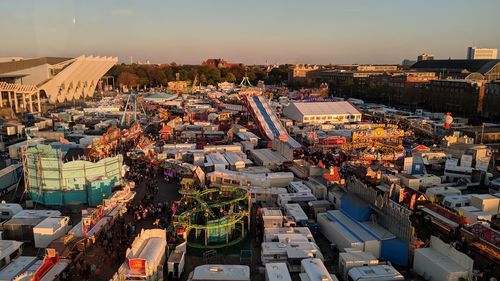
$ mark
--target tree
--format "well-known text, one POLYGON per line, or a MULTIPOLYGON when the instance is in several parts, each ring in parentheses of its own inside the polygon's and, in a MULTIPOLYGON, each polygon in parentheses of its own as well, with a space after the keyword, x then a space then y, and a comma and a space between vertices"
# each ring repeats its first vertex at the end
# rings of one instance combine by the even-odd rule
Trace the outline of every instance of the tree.
POLYGON ((205 84, 207 83, 207 78, 205 74, 201 74, 200 77, 200 83, 205 84))
POLYGON ((225 80, 229 82, 234 83, 236 81, 236 77, 233 73, 229 72, 225 77, 225 80))
POLYGON ((136 74, 131 73, 127 71, 125 72, 121 72, 119 75, 117 80, 120 85, 125 85, 129 87, 131 87, 137 85, 139 78, 136 74))

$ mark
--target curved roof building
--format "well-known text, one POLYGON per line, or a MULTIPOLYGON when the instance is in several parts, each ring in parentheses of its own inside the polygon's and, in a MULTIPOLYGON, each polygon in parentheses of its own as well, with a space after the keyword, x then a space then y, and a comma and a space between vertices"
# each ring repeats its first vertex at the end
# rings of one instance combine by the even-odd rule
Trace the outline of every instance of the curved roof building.
POLYGON ((458 79, 492 80, 500 79, 500 59, 479 59, 475 60, 455 59, 449 59, 447 60, 428 60, 420 61, 412 65, 411 69, 419 71, 432 71, 440 74, 444 78, 448 77, 458 79))
POLYGON ((45 57, 41 58, 21 59, 17 58, 0 60, 0 107, 10 107, 16 112, 30 111, 33 112, 35 107, 41 112, 41 103, 47 102, 53 104, 76 100, 86 97, 92 97, 101 77, 119 60, 115 57, 85 56, 83 55, 76 58, 45 57))

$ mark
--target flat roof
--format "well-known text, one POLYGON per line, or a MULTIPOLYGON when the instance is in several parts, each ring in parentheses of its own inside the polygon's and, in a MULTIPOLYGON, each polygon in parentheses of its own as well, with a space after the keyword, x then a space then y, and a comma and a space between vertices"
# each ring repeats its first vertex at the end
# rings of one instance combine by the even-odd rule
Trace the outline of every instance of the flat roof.
POLYGON ((306 115, 329 115, 350 114, 348 115, 355 114, 361 114, 361 112, 355 108, 352 104, 346 101, 340 101, 338 102, 293 102, 290 106, 296 107, 301 114, 306 115))
POLYGON ((467 269, 459 264, 458 264, 451 259, 451 258, 444 255, 432 248, 421 248, 415 250, 415 255, 416 253, 415 260, 417 257, 417 253, 425 257, 431 261, 433 263, 446 270, 446 272, 460 272, 467 271, 467 269))
POLYGON ((323 263, 320 259, 314 258, 309 258, 301 260, 301 263, 304 273, 306 273, 310 281, 333 281, 333 279, 323 263))
POLYGON ((275 216, 275 217, 277 216, 282 217, 283 215, 281 210, 277 209, 262 208, 261 210, 261 214, 264 218, 264 216, 268 217, 275 216))
POLYGON ((274 281, 278 280, 283 281, 292 281, 289 271, 287 267, 286 263, 267 263, 265 266, 267 278, 265 279, 269 281, 274 281))
POLYGON ((198 266, 194 269, 192 279, 193 281, 198 280, 216 280, 245 281, 250 280, 250 270, 249 266, 241 265, 231 265, 209 264, 198 266))
POLYGON ((0 271, 0 281, 10 281, 16 276, 22 273, 37 261, 38 258, 35 256, 19 256, 13 260, 6 266, 0 271))

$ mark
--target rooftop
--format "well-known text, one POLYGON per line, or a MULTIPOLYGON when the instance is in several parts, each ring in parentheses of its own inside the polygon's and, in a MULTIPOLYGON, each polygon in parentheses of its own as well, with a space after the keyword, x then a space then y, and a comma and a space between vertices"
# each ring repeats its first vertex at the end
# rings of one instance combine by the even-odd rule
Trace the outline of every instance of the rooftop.
POLYGON ((421 70, 437 70, 435 71, 449 70, 451 69, 460 71, 465 70, 469 72, 478 72, 484 74, 491 70, 495 66, 500 63, 500 59, 485 59, 477 60, 455 59, 451 59, 447 60, 426 60, 420 61, 411 66, 412 69, 421 70))
POLYGON ((337 102, 295 102, 291 103, 290 107, 295 107, 301 114, 306 115, 325 115, 348 114, 361 114, 352 104, 346 101, 341 101, 337 102))

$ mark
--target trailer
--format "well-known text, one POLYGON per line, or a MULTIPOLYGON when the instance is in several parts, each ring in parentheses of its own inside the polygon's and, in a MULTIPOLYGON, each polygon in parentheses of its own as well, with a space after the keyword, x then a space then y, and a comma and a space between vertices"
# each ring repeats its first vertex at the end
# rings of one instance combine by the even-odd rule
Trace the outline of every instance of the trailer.
POLYGON ((376 257, 379 258, 381 253, 381 241, 375 234, 360 223, 352 219, 343 213, 342 211, 336 210, 318 214, 318 223, 320 231, 330 242, 334 243, 339 250, 343 252, 345 248, 355 248, 363 251, 370 252, 376 257))
POLYGON ((21 242, 12 240, 0 240, 0 264, 4 265, 8 264, 14 259, 22 254, 23 244, 25 243, 21 242))
POLYGON ((39 260, 37 257, 33 256, 20 256, 16 258, 15 258, 0 271, 0 281, 9 281, 14 280, 15 277, 25 272, 26 271, 39 260))
POLYGON ((167 262, 168 276, 168 280, 176 279, 180 279, 181 276, 184 270, 185 260, 185 252, 183 251, 173 251, 175 252, 171 253, 169 257, 167 262))
POLYGON ((344 252, 339 254, 339 272, 341 273, 344 280, 347 280, 349 270, 354 267, 374 265, 378 265, 378 259, 373 256, 373 254, 365 252, 344 252))
POLYGON ((279 228, 283 227, 283 223, 284 217, 280 209, 262 208, 261 207, 260 211, 263 222, 263 226, 265 229, 270 228, 274 228, 279 227, 279 228))
POLYGON ((247 190, 249 191, 252 203, 268 202, 277 203, 279 193, 280 194, 285 194, 289 192, 285 189, 287 188, 269 187, 270 188, 262 187, 251 187, 247 190))
POLYGON ((317 201, 312 201, 308 202, 309 212, 309 216, 314 219, 316 219, 318 213, 323 213, 329 210, 331 210, 333 209, 333 205, 327 200, 315 200, 317 201))
POLYGON ((8 166, 0 171, 0 195, 2 195, 11 191, 16 188, 22 177, 23 166, 19 163, 15 163, 8 166))
POLYGON ((393 267, 389 265, 372 265, 374 266, 369 266, 355 267, 350 269, 348 274, 347 281, 396 281, 405 280, 403 276, 393 267))
POLYGON ((3 224, 3 233, 4 239, 8 239, 26 242, 34 242, 33 228, 37 226, 41 222, 46 218, 39 217, 22 217, 18 218, 14 217, 3 224))
POLYGON ((301 281, 338 281, 338 278, 334 274, 330 274, 324 264, 322 260, 315 258, 306 258, 301 261, 301 271, 299 274, 301 281))
POLYGON ((166 231, 163 229, 149 229, 145 230, 143 229, 139 235, 135 239, 130 248, 126 252, 126 261, 124 264, 126 275, 126 280, 161 280, 163 277, 163 265, 165 261, 167 244, 166 241, 166 231))
POLYGON ((311 242, 299 242, 287 241, 290 243, 272 242, 263 242, 261 249, 261 261, 263 265, 270 263, 281 262, 286 263, 290 272, 300 272, 300 261, 304 259, 313 257, 321 260, 325 260, 321 252, 316 244, 311 242))
POLYGON ((10 219, 16 214, 23 210, 22 206, 20 204, 10 203, 5 203, 5 201, 2 201, 2 203, 0 203, 0 220, 6 220, 10 219))
POLYGON ((296 203, 305 205, 310 201, 314 201, 317 199, 316 198, 312 193, 308 192, 301 192, 299 193, 295 193, 279 194, 278 197, 278 202, 277 202, 279 206, 284 207, 285 204, 296 203))
POLYGON ((265 281, 292 281, 290 274, 287 267, 286 263, 269 263, 265 265, 265 281))
POLYGON ((473 264, 474 261, 466 255, 458 251, 453 247, 434 236, 431 237, 430 247, 417 249, 415 251, 413 266, 415 272, 420 275, 429 280, 444 281, 457 281, 462 278, 466 279, 472 276, 473 264))
POLYGON ((250 270, 249 266, 243 265, 231 265, 209 264, 204 264, 196 267, 193 272, 191 272, 187 280, 190 281, 250 281, 250 270))
POLYGON ((310 188, 307 186, 301 181, 293 181, 289 183, 288 188, 288 192, 291 193, 292 193, 311 192, 310 188))
POLYGON ((286 237, 282 235, 300 235, 309 242, 316 242, 309 228, 307 227, 276 227, 274 228, 264 228, 263 242, 279 242, 283 240, 282 237, 286 237))
POLYGON ((308 217, 299 204, 285 204, 284 207, 287 216, 291 216, 293 218, 297 225, 306 226, 307 226, 308 221, 308 217))
POLYGON ((69 217, 50 217, 46 218, 33 228, 34 244, 36 248, 47 248, 51 242, 65 235, 69 230, 69 217))

